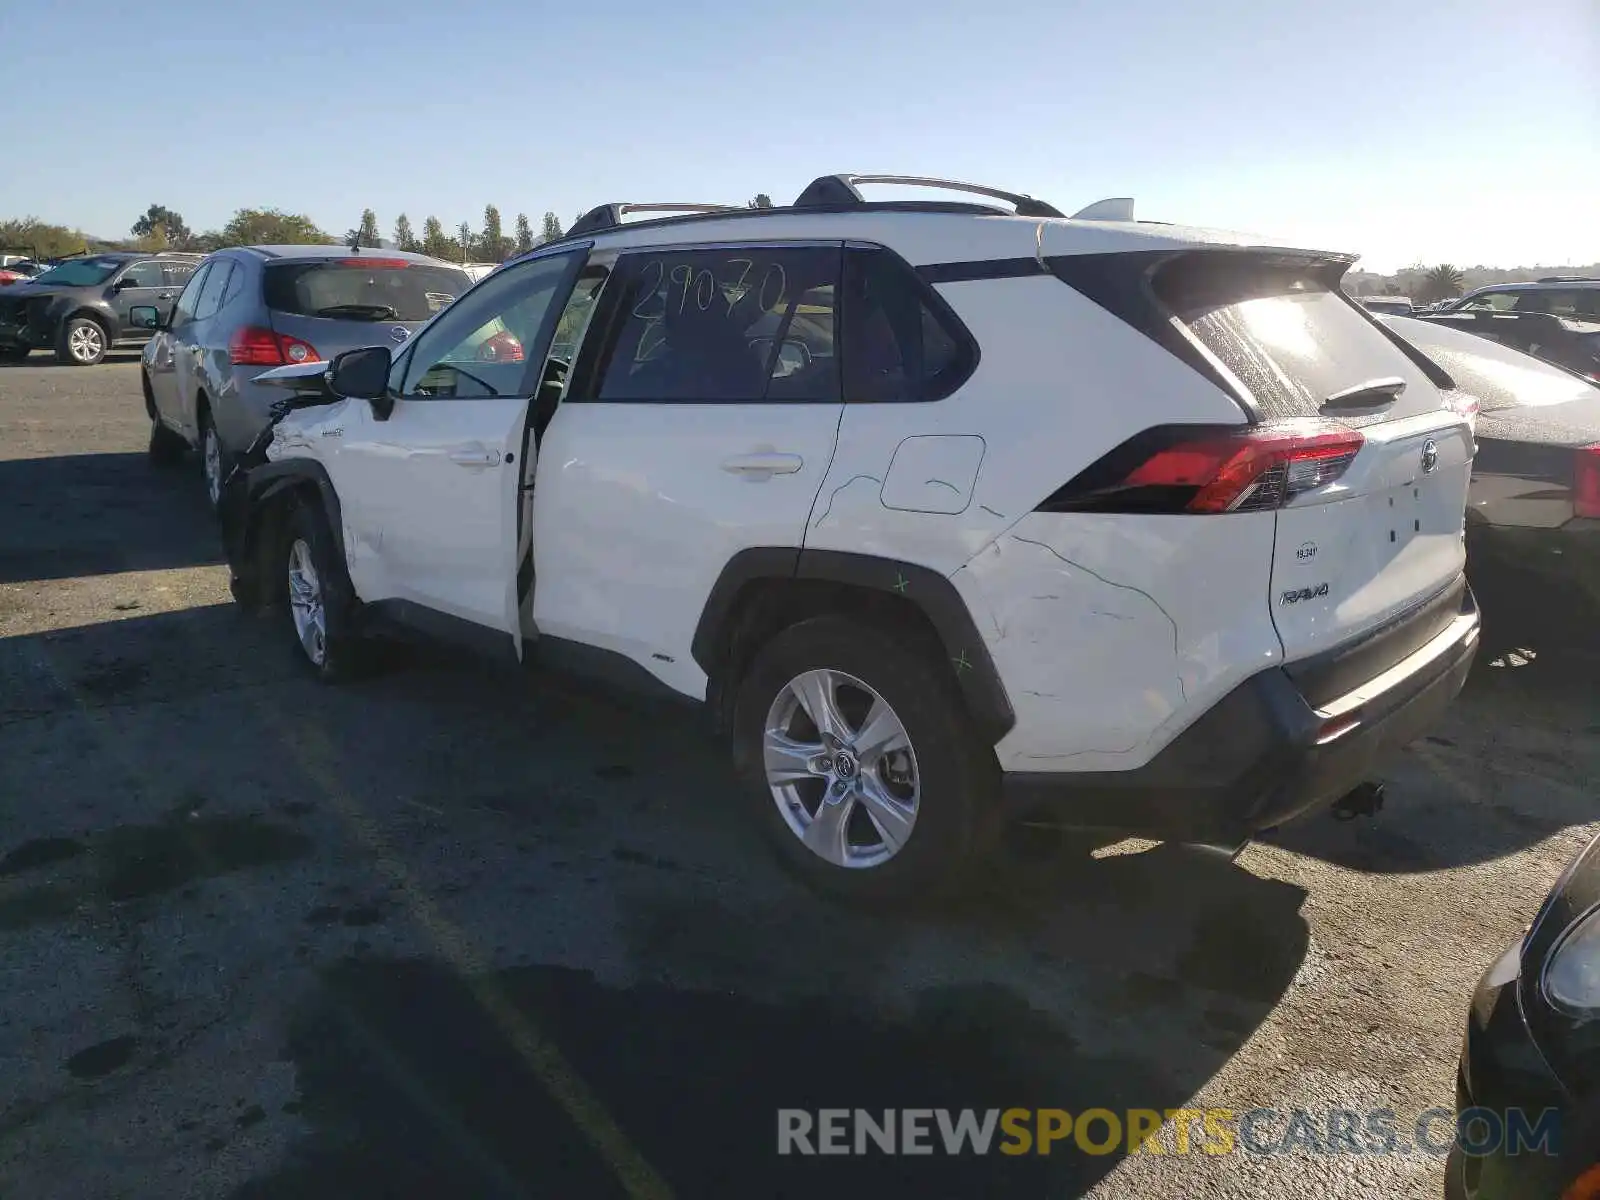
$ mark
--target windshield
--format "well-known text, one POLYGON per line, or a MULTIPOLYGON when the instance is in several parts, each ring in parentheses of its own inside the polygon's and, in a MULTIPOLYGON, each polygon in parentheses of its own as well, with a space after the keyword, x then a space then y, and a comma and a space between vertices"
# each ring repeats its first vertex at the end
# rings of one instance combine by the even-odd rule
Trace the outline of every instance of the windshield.
POLYGON ((277 312, 348 320, 424 322, 472 285, 462 270, 439 265, 373 257, 276 264, 266 268, 264 288, 267 306, 277 312))
POLYGON ((76 259, 65 262, 34 277, 36 282, 69 286, 89 286, 105 282, 122 264, 124 260, 116 258, 97 257, 76 259))

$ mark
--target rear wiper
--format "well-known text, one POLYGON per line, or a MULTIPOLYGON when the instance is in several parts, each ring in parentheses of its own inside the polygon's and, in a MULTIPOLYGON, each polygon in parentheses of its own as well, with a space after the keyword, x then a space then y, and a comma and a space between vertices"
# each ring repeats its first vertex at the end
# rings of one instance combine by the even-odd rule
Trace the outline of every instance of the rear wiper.
POLYGON ((397 315, 396 309, 386 305, 372 304, 340 304, 317 309, 313 315, 320 317, 345 317, 377 321, 395 319, 397 315))
POLYGON ((1393 404, 1406 387, 1406 381, 1398 377, 1385 377, 1364 382, 1331 394, 1323 401, 1322 410, 1361 410, 1381 408, 1393 404))

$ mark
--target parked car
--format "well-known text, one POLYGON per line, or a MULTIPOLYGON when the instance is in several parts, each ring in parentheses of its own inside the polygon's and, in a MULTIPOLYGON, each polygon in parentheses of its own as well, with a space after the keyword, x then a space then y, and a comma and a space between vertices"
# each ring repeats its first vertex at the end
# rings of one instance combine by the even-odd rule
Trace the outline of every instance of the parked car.
POLYGON ((1580 626, 1588 613, 1600 616, 1600 388, 1585 378, 1507 347, 1432 321, 1384 317, 1385 324, 1436 361, 1481 404, 1476 426, 1477 449, 1469 492, 1466 527, 1469 564, 1489 622, 1496 622, 1498 606, 1528 608, 1528 599, 1538 596, 1546 610, 1560 607, 1576 612, 1580 626), (1486 588, 1499 593, 1490 601, 1486 588))
POLYGON ((46 269, 43 265, 31 260, 13 257, 7 262, 0 264, 0 286, 3 286, 32 279, 46 269))
POLYGON ((1409 297, 1378 295, 1363 295, 1357 297, 1358 302, 1375 314, 1406 316, 1411 315, 1415 307, 1409 297))
POLYGON ((1540 357, 1600 383, 1600 279, 1577 277, 1548 277, 1535 283, 1497 284, 1479 288, 1428 313, 1417 314, 1427 320, 1447 324, 1540 357))
POLYGON ((273 375, 301 389, 232 479, 221 515, 237 600, 282 608, 300 658, 326 681, 354 671, 370 632, 421 628, 509 658, 567 666, 704 705, 731 743, 753 810, 784 861, 817 886, 855 897, 917 897, 960 880, 1014 815, 1236 848, 1252 833, 1347 795, 1397 749, 1428 729, 1461 687, 1475 652, 1479 619, 1463 571, 1462 527, 1472 449, 1469 417, 1440 367, 1375 324, 1340 288, 1351 259, 1131 220, 1129 200, 1093 206, 1076 220, 1037 200, 974 184, 830 175, 785 208, 711 211, 625 223, 630 206, 608 204, 476 286, 394 353, 380 345, 273 375), (998 203, 865 202, 857 183, 889 181, 966 190, 998 203), (524 349, 520 360, 478 360, 480 331, 503 325, 524 349))
POLYGON ((1598 837, 1576 858, 1554 886, 1523 937, 1504 952, 1484 974, 1470 1005, 1456 1086, 1457 1105, 1465 1127, 1448 1163, 1446 1193, 1449 1200, 1519 1200, 1544 1196, 1557 1200, 1591 1200, 1600 1195, 1600 944, 1600 841, 1598 837), (1546 1130, 1552 1135, 1547 1143, 1537 1136, 1546 1130))
POLYGON ((0 290, 0 361, 23 361, 33 349, 52 349, 58 362, 70 365, 95 365, 117 344, 140 344, 149 338, 148 330, 133 323, 130 314, 134 307, 165 302, 178 294, 193 274, 201 255, 110 252, 67 259, 29 279, 0 290))
POLYGON ((214 504, 235 454, 249 445, 266 420, 268 408, 277 391, 255 387, 254 379, 265 370, 281 364, 324 361, 347 349, 383 342, 398 346, 420 325, 472 285, 460 268, 425 256, 397 251, 355 252, 344 246, 238 246, 210 255, 173 305, 163 307, 141 306, 135 321, 153 333, 142 357, 141 382, 145 407, 151 421, 150 454, 156 463, 175 463, 188 447, 199 447, 208 493, 214 504))

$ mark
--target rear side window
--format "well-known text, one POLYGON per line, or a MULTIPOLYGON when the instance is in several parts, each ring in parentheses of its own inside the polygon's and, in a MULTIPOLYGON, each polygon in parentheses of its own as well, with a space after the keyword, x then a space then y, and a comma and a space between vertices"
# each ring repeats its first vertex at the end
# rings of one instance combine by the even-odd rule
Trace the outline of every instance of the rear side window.
POLYGON ((157 261, 145 261, 133 264, 121 277, 121 282, 131 287, 158 288, 166 285, 161 263, 157 261))
POLYGON ((843 295, 843 327, 844 391, 847 402, 913 402, 938 400, 953 393, 970 375, 978 359, 973 341, 954 316, 928 289, 905 263, 887 250, 851 250, 847 254, 843 295))
POLYGON ((180 287, 187 283, 196 271, 196 265, 190 262, 166 261, 161 264, 166 286, 173 287, 180 287))
POLYGON ((213 265, 202 287, 196 305, 194 315, 196 320, 205 320, 215 315, 220 308, 222 293, 234 270, 234 264, 228 260, 217 260, 213 265))
POLYGON ((268 308, 281 313, 348 320, 422 322, 431 317, 472 286, 466 274, 458 269, 406 260, 356 257, 305 262, 269 263, 264 270, 264 294, 268 308))
POLYGON ((202 263, 186 285, 175 306, 174 314, 175 318, 194 318, 199 296, 215 263, 202 263))
MULTIPOLYGON (((1428 377, 1313 264, 1273 260, 1246 254, 1199 253, 1178 258, 1157 272, 1152 284, 1159 301, 1244 387, 1268 419, 1323 415, 1324 402, 1335 393, 1383 379, 1401 378, 1407 385, 1399 400, 1376 418, 1386 420, 1438 407, 1440 400, 1428 377)), ((1358 425, 1364 420, 1340 413, 1344 422, 1358 425)))
POLYGON ((840 384, 835 342, 836 297, 841 254, 837 247, 752 246, 713 250, 656 251, 622 255, 613 275, 618 304, 598 371, 600 401, 664 403, 839 402, 840 384))

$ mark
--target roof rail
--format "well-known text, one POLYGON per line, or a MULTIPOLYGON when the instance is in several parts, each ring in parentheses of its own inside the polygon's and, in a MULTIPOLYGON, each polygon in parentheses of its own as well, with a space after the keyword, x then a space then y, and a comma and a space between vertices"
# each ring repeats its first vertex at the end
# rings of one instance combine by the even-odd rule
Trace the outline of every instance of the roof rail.
POLYGON ((709 213, 743 211, 743 206, 696 203, 611 203, 598 206, 583 214, 564 234, 564 238, 587 235, 615 228, 622 224, 622 218, 625 214, 638 212, 689 213, 709 213))
POLYGON ((1559 275, 1555 276, 1542 277, 1536 281, 1540 283, 1595 282, 1600 282, 1600 277, 1575 275, 1569 276, 1559 275))
POLYGON ((889 184, 966 192, 1004 201, 1013 205, 1016 215, 1030 217, 1059 218, 1065 215, 1049 204, 1023 194, 1014 193, 982 185, 936 178, 882 174, 847 174, 820 176, 813 180, 794 202, 793 208, 834 207, 852 207, 867 203, 857 188, 859 184, 889 184))

